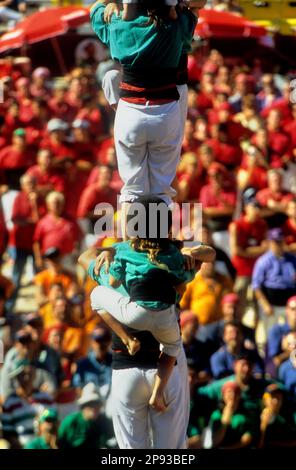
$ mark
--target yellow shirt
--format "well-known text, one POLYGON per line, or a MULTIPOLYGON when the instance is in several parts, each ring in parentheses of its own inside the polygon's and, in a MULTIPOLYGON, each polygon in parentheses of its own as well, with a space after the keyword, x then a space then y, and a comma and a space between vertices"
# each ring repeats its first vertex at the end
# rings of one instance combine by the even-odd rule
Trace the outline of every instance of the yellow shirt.
POLYGON ((215 278, 206 278, 202 277, 200 272, 198 272, 193 280, 187 284, 186 289, 182 297, 180 304, 182 310, 191 310, 198 317, 200 324, 209 324, 222 318, 221 303, 221 299, 225 293, 231 292, 232 288, 232 281, 222 274, 216 273, 215 278))

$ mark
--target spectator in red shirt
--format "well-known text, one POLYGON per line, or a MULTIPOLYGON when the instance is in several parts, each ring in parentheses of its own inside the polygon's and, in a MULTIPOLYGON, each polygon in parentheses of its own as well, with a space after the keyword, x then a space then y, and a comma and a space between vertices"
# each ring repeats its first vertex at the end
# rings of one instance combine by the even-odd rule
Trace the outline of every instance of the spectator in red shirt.
POLYGON ((44 67, 38 67, 33 71, 32 76, 32 83, 30 87, 30 92, 32 96, 36 98, 41 97, 47 101, 50 97, 50 92, 47 83, 50 78, 50 71, 48 68, 44 67))
POLYGON ((55 118, 61 119, 69 123, 75 118, 76 113, 77 109, 66 102, 66 92, 67 88, 65 84, 61 83, 57 83, 54 88, 54 93, 52 98, 48 102, 48 106, 51 113, 55 118))
POLYGON ((43 139, 40 145, 41 148, 45 148, 51 151, 54 160, 53 164, 61 169, 64 169, 67 161, 72 160, 74 156, 73 151, 70 147, 66 142, 66 131, 68 130, 68 126, 66 122, 62 120, 57 118, 52 118, 48 123, 47 128, 48 136, 43 139))
POLYGON ((34 163, 34 158, 32 154, 28 148, 26 142, 26 134, 25 130, 20 128, 15 130, 13 134, 12 140, 12 144, 3 148, 0 152, 0 171, 2 170, 4 173, 6 181, 9 186, 13 186, 16 183, 18 188, 18 181, 20 177, 26 170, 30 166, 34 163))
POLYGON ((236 194, 235 190, 225 187, 225 182, 228 178, 228 173, 224 166, 215 162, 209 167, 209 183, 201 189, 200 196, 200 202, 203 207, 203 213, 209 226, 213 232, 213 237, 216 245, 222 247, 228 251, 229 251, 229 241, 227 229, 234 211, 236 203, 236 194))
POLYGON ((196 139, 194 135, 195 133, 195 129, 193 124, 191 120, 187 119, 185 123, 184 134, 184 136, 182 146, 182 155, 183 153, 192 152, 196 152, 200 144, 200 142, 196 139))
POLYGON ((31 175, 23 175, 20 180, 21 190, 15 199, 12 211, 12 217, 13 227, 9 234, 9 251, 11 256, 14 261, 13 270, 13 281, 16 287, 15 296, 20 285, 20 281, 27 261, 28 257, 33 256, 33 238, 36 225, 41 216, 45 214, 45 209, 44 200, 38 194, 36 188, 36 181, 31 175))
POLYGON ((76 119, 85 120, 89 121, 90 127, 90 132, 93 137, 97 140, 101 136, 103 135, 103 126, 102 115, 100 110, 94 98, 90 95, 87 95, 82 98, 82 106, 79 110, 76 116, 76 119))
POLYGON ((15 129, 21 128, 23 124, 19 116, 19 105, 17 101, 13 100, 12 101, 8 107, 6 112, 5 115, 5 134, 7 137, 7 139, 10 139, 15 129))
POLYGON ((247 291, 250 284, 253 268, 257 258, 263 254, 268 248, 266 239, 267 225, 265 221, 260 218, 260 207, 258 203, 255 199, 250 199, 245 202, 244 214, 237 220, 231 223, 229 228, 230 238, 230 246, 232 257, 232 262, 237 271, 237 275, 234 289, 238 294, 241 300, 242 307, 242 311, 245 311, 247 295, 247 291))
POLYGON ((42 255, 49 249, 53 247, 57 248, 61 255, 73 254, 81 239, 82 235, 77 222, 69 218, 63 214, 65 202, 63 194, 58 192, 53 191, 46 196, 46 204, 48 213, 38 221, 34 235, 34 252, 37 266, 42 268, 42 255))
POLYGON ((260 126, 257 131, 253 136, 251 139, 251 143, 257 147, 261 152, 268 163, 270 162, 271 150, 269 146, 268 138, 268 134, 266 129, 264 126, 260 126))
POLYGON ((242 103, 243 97, 247 95, 250 91, 249 82, 249 76, 244 73, 239 73, 235 78, 235 84, 234 93, 230 96, 229 101, 235 113, 241 112, 242 108, 242 103))
POLYGON ((284 132, 289 135, 292 149, 296 149, 296 103, 290 103, 290 117, 285 124, 283 128, 284 132))
POLYGON ((212 125, 211 130, 211 138, 206 141, 207 145, 209 145, 213 150, 215 156, 215 160, 222 164, 228 169, 232 169, 240 165, 242 157, 242 152, 239 146, 231 144, 227 140, 227 123, 221 123, 212 125))
POLYGON ((98 174, 97 181, 93 184, 85 188, 81 196, 77 211, 77 218, 87 218, 93 221, 99 217, 95 215, 95 211, 96 205, 102 203, 111 204, 114 209, 116 208, 117 200, 117 195, 116 191, 111 189, 110 186, 112 179, 112 170, 106 166, 101 166, 98 174))
POLYGON ((288 217, 284 224, 282 228, 284 234, 286 249, 286 251, 290 252, 296 255, 296 200, 295 198, 290 201, 289 201, 287 205, 287 209, 286 213, 288 217))
POLYGON ((1 205, 0 206, 0 265, 1 267, 2 256, 5 251, 7 243, 7 236, 8 234, 5 221, 4 216, 1 205))
POLYGON ((242 192, 249 187, 255 188, 256 190, 260 190, 266 188, 267 182, 267 170, 268 166, 266 161, 260 150, 256 147, 250 144, 247 149, 241 166, 238 171, 237 176, 237 181, 238 187, 242 192))
POLYGON ((37 155, 37 164, 33 166, 28 169, 26 174, 33 176, 36 180, 37 190, 40 195, 46 196, 49 192, 54 191, 63 192, 65 187, 65 181, 62 175, 54 171, 52 167, 52 156, 49 150, 41 149, 37 155))
POLYGON ((204 72, 201 77, 199 91, 197 95, 196 107, 201 114, 204 114, 208 109, 212 108, 213 104, 214 92, 214 73, 210 72, 204 72))
POLYGON ((17 80, 15 84, 16 88, 16 98, 18 102, 20 107, 19 114, 21 120, 24 124, 28 122, 32 117, 32 98, 29 90, 29 86, 30 82, 28 78, 22 77, 17 80))
POLYGON ((293 195, 287 191, 282 188, 282 175, 280 170, 273 169, 268 171, 267 176, 267 182, 268 186, 257 193, 256 198, 262 207, 261 216, 265 218, 270 228, 271 227, 278 227, 282 225, 286 218, 286 213, 288 202, 293 199, 293 195))
POLYGON ((282 167, 282 164, 290 159, 290 140, 288 135, 284 131, 281 126, 281 115, 280 111, 276 109, 272 109, 269 113, 266 121, 266 125, 268 140, 268 145, 271 151, 270 160, 270 166, 277 168, 282 167))
POLYGON ((90 124, 88 120, 84 119, 75 119, 72 125, 73 135, 73 149, 75 157, 76 166, 83 171, 88 171, 92 169, 95 159, 95 145, 90 135, 90 124))
POLYGON ((182 157, 177 169, 177 198, 180 203, 188 201, 197 201, 200 190, 200 182, 198 176, 198 162, 197 155, 192 152, 186 152, 182 157))

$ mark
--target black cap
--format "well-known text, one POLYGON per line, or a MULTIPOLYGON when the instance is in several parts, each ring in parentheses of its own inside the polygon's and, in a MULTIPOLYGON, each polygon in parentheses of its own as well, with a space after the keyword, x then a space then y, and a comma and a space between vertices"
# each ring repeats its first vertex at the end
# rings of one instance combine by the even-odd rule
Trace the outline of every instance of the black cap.
POLYGON ((42 256, 44 258, 51 259, 55 259, 59 257, 60 255, 60 250, 58 248, 54 247, 51 247, 47 249, 42 256))

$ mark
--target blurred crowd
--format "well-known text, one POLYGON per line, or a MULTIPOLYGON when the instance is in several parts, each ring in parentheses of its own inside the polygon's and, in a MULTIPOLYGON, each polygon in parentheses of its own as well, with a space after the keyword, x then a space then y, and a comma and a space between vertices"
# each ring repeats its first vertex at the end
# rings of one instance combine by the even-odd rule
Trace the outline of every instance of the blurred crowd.
MULTIPOLYGON (((230 448, 284 446, 296 446, 296 105, 293 101, 288 76, 267 71, 257 57, 249 67, 229 62, 215 49, 201 59, 199 47, 195 47, 189 58, 189 105, 181 158, 176 177, 177 202, 201 202, 203 211, 203 224, 198 236, 201 241, 215 247, 217 254, 215 263, 204 263, 193 281, 189 283, 181 301, 180 325, 188 363, 191 398, 191 411, 188 432, 190 448, 209 447, 230 448)), ((112 411, 110 392, 112 355, 110 334, 90 309, 89 296, 94 284, 77 265, 78 255, 89 246, 109 246, 116 241, 113 235, 98 237, 93 233, 98 216, 93 212, 97 203, 107 202, 116 209, 117 197, 122 184, 118 174, 113 135, 114 112, 107 104, 101 88, 102 73, 113 65, 108 61, 97 65, 90 49, 86 60, 63 77, 54 77, 49 69, 42 67, 33 69, 30 60, 24 57, 2 59, 0 66, 4 97, 0 110, 0 251, 1 259, 0 292, 0 338, 4 347, 4 361, 0 370, 1 422, 1 448, 85 448, 116 447, 110 418, 112 411)))

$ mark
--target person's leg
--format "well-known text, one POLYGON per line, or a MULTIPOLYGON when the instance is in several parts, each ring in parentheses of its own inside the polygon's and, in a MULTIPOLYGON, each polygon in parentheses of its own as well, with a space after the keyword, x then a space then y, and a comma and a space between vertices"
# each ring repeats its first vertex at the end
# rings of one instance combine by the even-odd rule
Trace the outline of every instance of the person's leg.
MULTIPOLYGON (((112 375, 112 389, 111 393, 112 407, 112 416, 115 435, 118 445, 120 449, 151 449, 151 441, 149 429, 148 414, 149 408, 148 403, 151 393, 151 386, 146 377, 147 371, 136 368, 129 369, 113 370, 112 375)), ((152 379, 156 370, 149 370, 152 379)))
POLYGON ((0 7, 0 19, 4 20, 5 21, 11 21, 16 22, 21 20, 22 16, 21 14, 7 7, 0 7))
POLYGON ((128 297, 125 297, 111 288, 103 286, 98 286, 92 290, 90 297, 92 309, 98 313, 104 321, 121 339, 126 346, 130 354, 133 355, 140 349, 140 342, 127 332, 124 325, 129 326, 131 320, 127 311, 129 305, 131 304, 128 297))
POLYGON ((181 136, 183 131, 182 129, 179 103, 177 101, 159 106, 151 106, 146 109, 149 114, 147 121, 148 145, 148 163, 150 186, 150 194, 161 198, 170 206, 172 199, 176 194, 176 191, 171 187, 176 174, 177 167, 180 157, 180 148, 181 136))
POLYGON ((239 295, 240 299, 240 306, 242 314, 244 315, 247 305, 247 296, 248 288, 251 282, 251 278, 248 276, 237 276, 234 287, 234 291, 239 295))
POLYGON ((185 84, 182 85, 178 85, 177 87, 180 97, 179 101, 181 120, 181 127, 182 131, 180 141, 180 149, 183 141, 185 124, 187 118, 188 108, 188 86, 185 84))
MULTIPOLYGON (((182 405, 182 399, 188 380, 188 376, 185 383, 182 379, 184 377, 180 374, 180 370, 177 365, 173 370, 165 391, 165 400, 167 404, 167 408, 165 413, 160 413, 151 407, 149 411, 152 434, 153 449, 187 449, 187 425, 185 428, 184 413, 184 409, 182 405)), ((145 375, 149 378, 152 388, 154 383, 154 374, 153 376, 149 370, 145 375)))
POLYGON ((135 105, 120 100, 117 109, 114 128, 115 142, 118 164, 119 173, 124 185, 121 191, 120 202, 132 202, 140 196, 146 194, 150 194, 150 188, 147 163, 148 154, 147 139, 147 124, 145 110, 145 106, 135 105))
POLYGON ((153 391, 149 404, 159 411, 165 411, 166 407, 164 392, 167 384, 176 362, 176 360, 181 348, 181 340, 180 329, 177 321, 175 305, 165 310, 157 312, 151 312, 150 314, 153 320, 153 325, 150 331, 153 335, 163 346, 163 350, 160 356, 158 370, 155 381, 155 385, 153 391))
POLYGON ((17 291, 19 290, 22 276, 26 265, 27 259, 30 255, 27 251, 15 248, 17 249, 13 250, 14 262, 12 275, 12 279, 17 291))

